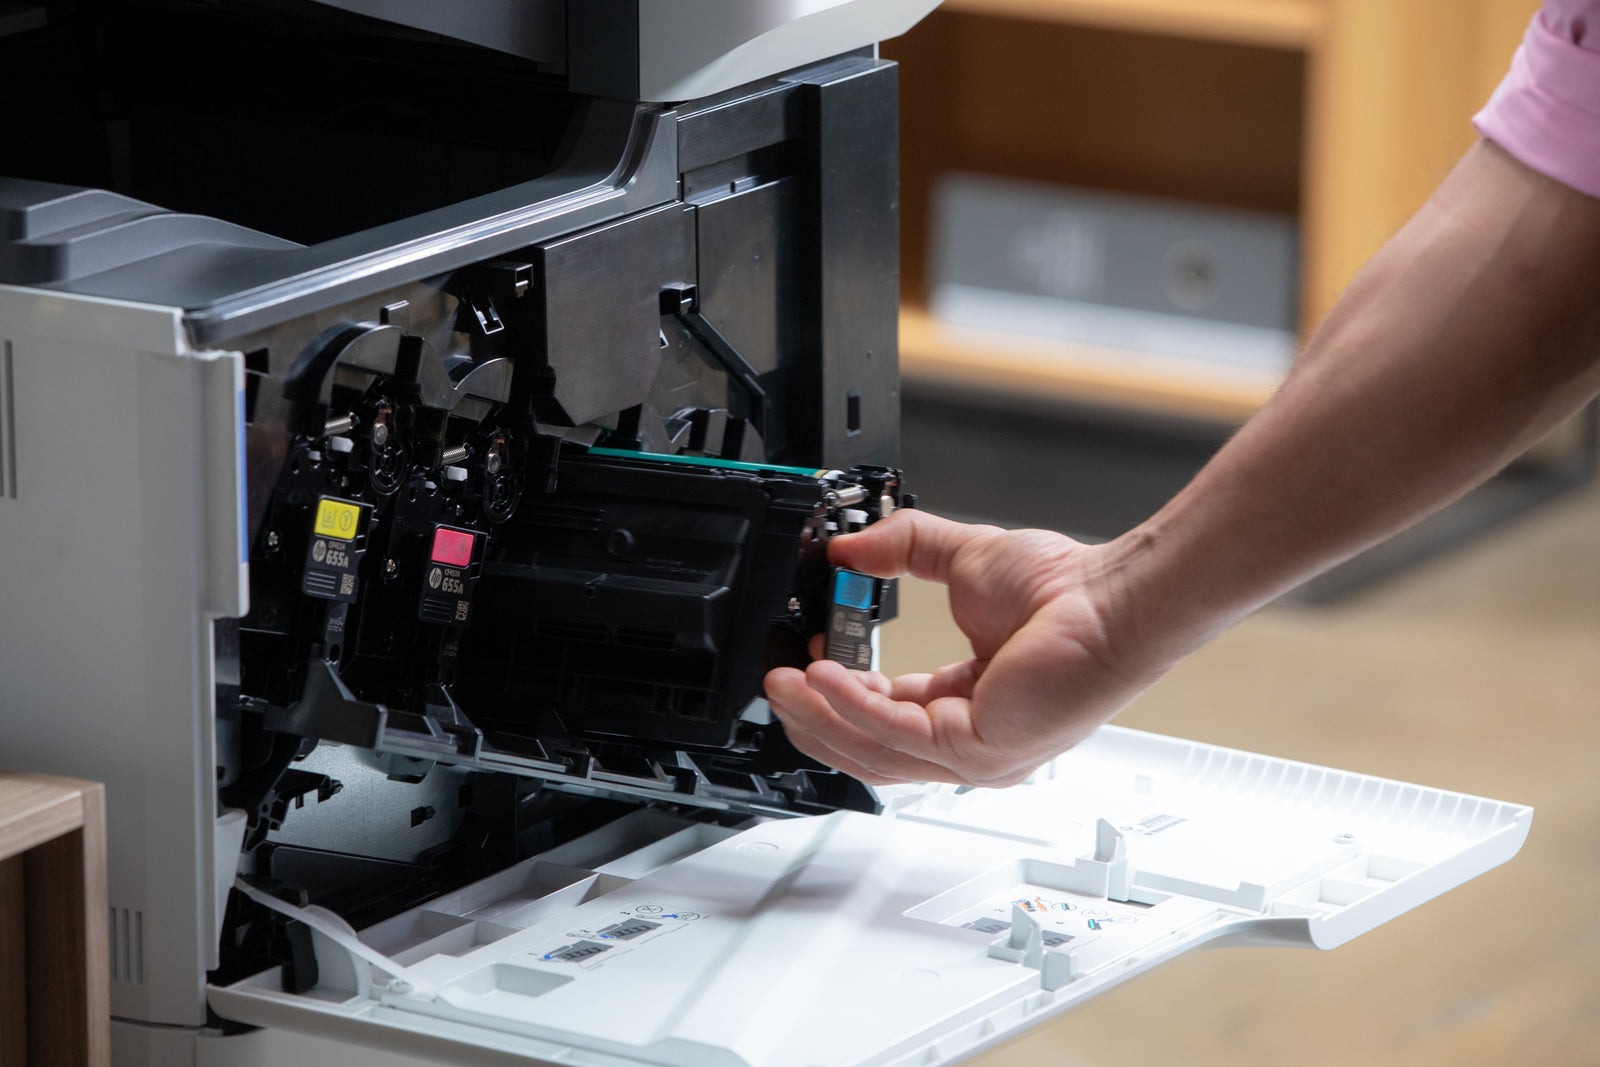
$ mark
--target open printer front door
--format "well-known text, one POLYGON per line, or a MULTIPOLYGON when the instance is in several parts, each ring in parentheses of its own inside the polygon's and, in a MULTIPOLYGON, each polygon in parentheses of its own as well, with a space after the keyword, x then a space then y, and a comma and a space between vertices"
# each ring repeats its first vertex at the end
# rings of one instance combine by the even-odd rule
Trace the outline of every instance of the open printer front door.
POLYGON ((208 992, 213 1010, 225 1019, 288 1031, 358 1050, 462 1062, 759 1067, 950 1064, 1015 1035, 1127 979, 1201 945, 1244 944, 1332 948, 1511 858, 1529 831, 1530 808, 1106 726, 1020 787, 997 791, 930 787, 886 792, 882 816, 848 812, 721 827, 646 808, 453 894, 358 932, 315 907, 295 914, 313 930, 320 984, 302 995, 285 994, 277 968, 208 992))

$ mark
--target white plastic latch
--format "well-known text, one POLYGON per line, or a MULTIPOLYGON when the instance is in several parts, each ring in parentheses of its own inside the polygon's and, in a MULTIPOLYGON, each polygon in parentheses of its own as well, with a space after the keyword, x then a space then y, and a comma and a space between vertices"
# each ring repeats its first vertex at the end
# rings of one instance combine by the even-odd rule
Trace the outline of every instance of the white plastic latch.
POLYGON ((1098 935, 1079 936, 1053 946, 1045 946, 1043 938, 1044 930, 1037 918, 1019 905, 1013 905, 1009 930, 989 945, 988 957, 1029 967, 1039 971, 1041 989, 1055 991, 1083 975, 1084 969, 1077 954, 1079 950, 1099 940, 1098 935))
POLYGON ((1091 853, 1078 857, 1069 866, 1043 861, 1030 861, 1036 873, 1034 877, 1045 879, 1041 884, 1064 891, 1102 897, 1116 901, 1126 901, 1133 876, 1129 869, 1124 835, 1114 826, 1102 817, 1097 823, 1095 845, 1091 853))
MULTIPOLYGON (((1012 904, 1009 930, 989 945, 988 957, 1039 969, 1041 986, 1046 991, 1056 990, 1083 974, 1076 952, 1099 938, 1078 936, 1052 946, 1045 946, 1043 928, 1037 917, 1019 904, 1012 904)), ((1047 865, 1049 883, 1062 890, 1126 902, 1132 878, 1128 867, 1126 842, 1122 833, 1104 818, 1097 821, 1095 844, 1091 854, 1079 857, 1070 867, 1036 863, 1035 876, 1044 875, 1047 865)))
POLYGON ((1044 949, 1040 973, 1041 988, 1048 991, 1054 991, 1083 976, 1085 969, 1079 950, 1099 940, 1097 934, 1075 939, 1067 944, 1044 949))
POLYGON ((1042 967, 1042 930, 1038 922, 1020 905, 1013 904, 1010 929, 990 945, 988 955, 993 958, 1036 968, 1042 967))
MULTIPOLYGON (((1102 894, 1111 900, 1126 901, 1131 880, 1128 869, 1125 839, 1122 832, 1102 817, 1096 824, 1096 844, 1092 862, 1103 866, 1107 884, 1102 894)), ((1080 860, 1078 865, 1082 866, 1084 861, 1080 860)))

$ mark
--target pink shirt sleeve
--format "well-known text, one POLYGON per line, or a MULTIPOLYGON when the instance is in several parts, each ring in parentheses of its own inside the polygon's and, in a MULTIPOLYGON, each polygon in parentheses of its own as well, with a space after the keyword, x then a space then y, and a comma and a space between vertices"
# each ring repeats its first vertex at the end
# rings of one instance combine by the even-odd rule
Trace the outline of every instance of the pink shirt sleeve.
POLYGON ((1587 195, 1600 197, 1600 0, 1545 0, 1542 11, 1533 18, 1508 74, 1473 121, 1479 133, 1502 147, 1522 163, 1587 195))

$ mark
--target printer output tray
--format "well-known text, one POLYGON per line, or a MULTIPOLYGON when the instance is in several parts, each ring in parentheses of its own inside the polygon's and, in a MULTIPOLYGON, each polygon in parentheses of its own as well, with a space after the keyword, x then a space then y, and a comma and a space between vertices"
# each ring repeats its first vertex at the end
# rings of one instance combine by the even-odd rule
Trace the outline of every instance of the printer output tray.
POLYGON ((998 791, 933 786, 887 791, 882 816, 849 813, 759 822, 734 830, 647 808, 441 899, 356 933, 330 913, 309 909, 321 980, 305 995, 285 994, 276 968, 208 993, 221 1017, 378 1052, 422 1054, 472 1063, 646 1064, 679 1067, 904 1067, 957 1062, 1190 949, 1221 943, 1332 948, 1511 858, 1527 835, 1531 808, 1107 726, 1019 787, 998 791))

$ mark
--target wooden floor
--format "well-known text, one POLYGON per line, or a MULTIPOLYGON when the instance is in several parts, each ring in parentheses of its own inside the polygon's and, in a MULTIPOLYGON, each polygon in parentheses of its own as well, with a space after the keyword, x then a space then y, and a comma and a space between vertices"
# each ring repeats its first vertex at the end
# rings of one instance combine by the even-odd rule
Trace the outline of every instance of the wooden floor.
MULTIPOLYGON (((974 1061, 984 1067, 1130 1067, 1134 1065, 1445 1065, 1600 1064, 1600 492, 1589 489, 1487 539, 1334 608, 1270 607, 1183 664, 1117 719, 1123 725, 1532 805, 1537 808, 1529 840, 1513 861, 1329 954, 1279 949, 1229 949, 1190 956, 1096 999, 1064 1019, 974 1061)), ((884 663, 891 672, 923 670, 966 655, 937 588, 907 582, 899 621, 884 629, 884 663)))

